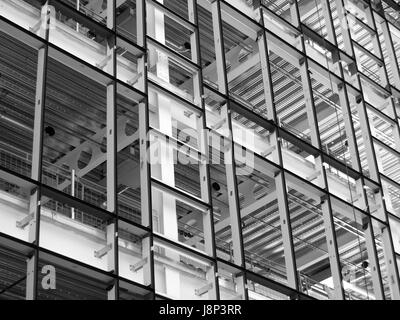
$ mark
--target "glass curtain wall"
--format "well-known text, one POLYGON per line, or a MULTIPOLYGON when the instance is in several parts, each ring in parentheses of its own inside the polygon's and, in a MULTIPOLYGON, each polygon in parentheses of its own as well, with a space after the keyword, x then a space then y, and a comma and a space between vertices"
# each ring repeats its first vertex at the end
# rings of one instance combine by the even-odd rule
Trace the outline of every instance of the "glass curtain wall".
POLYGON ((196 299, 305 300, 309 299, 366 300, 400 299, 399 263, 400 259, 400 26, 397 19, 400 6, 393 1, 319 0, 276 1, 214 0, 0 0, 0 231, 0 299, 100 299, 109 300, 158 299, 196 299))

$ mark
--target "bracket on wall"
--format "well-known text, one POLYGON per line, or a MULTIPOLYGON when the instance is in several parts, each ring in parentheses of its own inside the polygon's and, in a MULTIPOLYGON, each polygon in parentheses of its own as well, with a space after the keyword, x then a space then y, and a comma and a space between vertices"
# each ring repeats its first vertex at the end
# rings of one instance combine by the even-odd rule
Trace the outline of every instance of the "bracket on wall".
POLYGON ((129 268, 132 272, 136 272, 142 268, 147 262, 147 257, 134 264, 135 265, 130 265, 129 268))
POLYGON ((94 256, 97 258, 102 258, 106 253, 112 249, 112 244, 107 244, 106 246, 99 250, 95 251, 94 252, 94 256))
POLYGON ((271 154, 276 148, 276 147, 277 146, 273 145, 271 146, 265 150, 261 152, 261 154, 264 158, 265 157, 271 154))
POLYGON ((195 295, 200 296, 206 293, 213 288, 213 283, 208 283, 202 287, 198 289, 195 289, 195 295))
POLYGON ((16 222, 16 227, 23 229, 29 224, 32 219, 33 221, 34 215, 35 214, 31 213, 21 220, 16 222))

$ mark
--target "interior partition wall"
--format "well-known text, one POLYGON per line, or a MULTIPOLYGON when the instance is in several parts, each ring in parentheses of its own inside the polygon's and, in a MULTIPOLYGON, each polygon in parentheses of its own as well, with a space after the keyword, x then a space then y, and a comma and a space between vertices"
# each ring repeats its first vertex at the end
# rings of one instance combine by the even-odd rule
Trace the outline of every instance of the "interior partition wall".
POLYGON ((399 265, 400 261, 400 44, 399 3, 387 0, 276 0, 0 0, 0 299, 77 299, 132 300, 136 299, 251 300, 383 300, 400 299, 399 265))

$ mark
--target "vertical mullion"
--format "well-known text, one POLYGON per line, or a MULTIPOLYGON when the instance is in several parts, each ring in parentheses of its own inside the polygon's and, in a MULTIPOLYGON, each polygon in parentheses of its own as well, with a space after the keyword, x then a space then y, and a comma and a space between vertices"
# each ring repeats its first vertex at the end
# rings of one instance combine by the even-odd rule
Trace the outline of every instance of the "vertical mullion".
POLYGON ((308 64, 307 57, 303 57, 299 67, 300 69, 300 73, 305 102, 305 106, 307 115, 308 123, 310 128, 311 142, 316 148, 321 149, 321 145, 320 136, 318 132, 318 121, 315 109, 315 106, 313 96, 308 64))
MULTIPOLYGON (((111 74, 113 78, 107 85, 106 92, 106 122, 107 132, 106 136, 107 146, 107 157, 106 161, 107 173, 107 210, 118 215, 117 204, 117 133, 116 110, 116 85, 115 81, 116 73, 116 46, 115 23, 115 0, 107 0, 107 27, 113 31, 111 38, 106 39, 107 43, 107 54, 108 58, 106 67, 107 72, 111 74)), ((118 219, 111 219, 106 229, 106 245, 111 245, 111 249, 107 253, 108 271, 113 273, 114 277, 118 277, 118 219)), ((108 300, 118 300, 119 292, 119 283, 115 278, 111 287, 108 291, 108 300)))
POLYGON ((44 118, 46 82, 46 74, 47 62, 48 46, 44 44, 38 51, 37 75, 36 76, 36 97, 35 102, 34 125, 33 139, 32 154, 32 159, 31 178, 36 181, 41 181, 41 172, 42 160, 41 151, 43 139, 43 130, 41 130, 43 123, 44 118))
POLYGON ((324 225, 325 229, 325 233, 328 250, 329 260, 331 269, 331 273, 334 286, 334 296, 335 300, 344 300, 344 290, 342 284, 342 278, 341 265, 338 248, 336 236, 332 211, 332 207, 331 202, 329 194, 326 198, 321 198, 321 207, 324 225))
MULTIPOLYGON (((234 148, 231 114, 229 106, 229 99, 221 111, 227 120, 228 126, 228 137, 224 137, 228 144, 228 146, 224 145, 225 150, 224 155, 225 166, 227 175, 227 187, 231 225, 232 238, 234 254, 234 260, 235 264, 239 265, 243 268, 245 268, 245 257, 243 245, 243 236, 241 226, 240 206, 237 186, 238 186, 236 174, 236 169, 234 152, 234 148)), ((241 288, 244 299, 248 300, 248 292, 246 286, 245 274, 238 278, 240 288, 241 288)))
POLYGON ((329 0, 321 0, 321 4, 326 27, 327 29, 328 36, 328 40, 336 46, 337 46, 337 42, 334 25, 333 22, 332 14, 329 2, 329 0))
MULTIPOLYGON (((267 108, 267 118, 273 121, 276 125, 278 122, 274 101, 273 85, 272 78, 272 73, 269 61, 269 55, 268 51, 267 40, 265 30, 262 30, 258 37, 257 41, 259 49, 261 70, 262 74, 263 82, 263 86, 265 99, 265 103, 267 108)), ((263 16, 261 13, 262 21, 263 23, 263 16)))
MULTIPOLYGON (((46 88, 47 61, 48 55, 48 45, 44 43, 38 51, 36 82, 35 107, 34 118, 32 156, 31 178, 36 181, 41 182, 42 178, 42 160, 43 138, 43 128, 45 108, 46 88)), ((41 191, 39 187, 35 187, 31 192, 28 214, 33 218, 29 221, 28 230, 29 234, 28 241, 35 244, 35 248, 33 253, 27 260, 26 296, 26 300, 35 300, 37 297, 37 290, 39 266, 39 244, 40 220, 41 204, 40 206, 41 191)), ((49 29, 52 17, 53 18, 51 9, 47 1, 41 8, 41 22, 39 31, 39 35, 47 41, 49 38, 49 29)))
MULTIPOLYGON (((383 286, 378 257, 374 239, 374 236, 372 220, 370 216, 364 216, 365 222, 363 222, 363 226, 364 230, 365 240, 369 263, 371 265, 370 270, 374 292, 376 299, 383 300, 385 299, 383 286)), ((365 194, 363 196, 364 202, 368 201, 365 194)))
MULTIPOLYGON (((199 102, 202 111, 202 116, 199 125, 200 129, 199 136, 201 156, 200 164, 200 175, 201 193, 202 199, 210 205, 210 208, 207 213, 203 215, 203 224, 205 248, 207 254, 211 255, 215 263, 216 255, 216 247, 214 225, 214 217, 212 201, 212 195, 210 185, 209 149, 208 142, 208 133, 206 130, 206 112, 204 96, 202 69, 200 67, 198 71, 195 86, 197 86, 199 102)), ((201 67, 201 56, 198 21, 197 0, 188 0, 188 9, 189 21, 193 23, 196 27, 191 39, 192 60, 201 67)), ((212 279, 212 291, 209 295, 209 299, 213 299, 220 300, 218 281, 216 275, 218 271, 216 262, 214 265, 208 272, 208 278, 212 279)))
MULTIPOLYGON (((152 231, 151 202, 151 193, 150 170, 150 162, 148 158, 149 144, 148 137, 149 115, 148 104, 147 101, 139 103, 139 129, 140 151, 140 176, 141 198, 141 214, 142 224, 146 226, 150 226, 150 230, 152 231)), ((153 268, 154 260, 153 251, 151 250, 152 244, 152 238, 151 235, 142 239, 142 253, 143 259, 146 259, 146 263, 143 267, 143 276, 145 285, 154 285, 154 277, 153 268)))
MULTIPOLYGON (((150 286, 154 291, 155 285, 155 279, 154 268, 155 264, 153 248, 153 224, 152 213, 151 190, 151 178, 149 152, 150 148, 149 135, 149 113, 148 100, 146 97, 145 101, 140 102, 138 107, 139 113, 139 129, 140 151, 140 176, 141 198, 141 214, 142 224, 150 228, 150 234, 142 240, 142 253, 143 259, 146 259, 146 263, 143 267, 143 271, 144 285, 150 286)), ((147 73, 147 62, 146 21, 146 0, 136 0, 137 28, 137 41, 138 45, 144 47, 146 54, 140 59, 139 66, 142 70, 143 77, 141 86, 147 97, 148 92, 147 73)))
POLYGON ((300 14, 298 6, 298 1, 294 0, 289 1, 289 7, 291 18, 291 22, 295 27, 299 29, 301 24, 300 14))
POLYGON ((339 21, 340 21, 340 26, 342 31, 342 35, 344 46, 345 51, 350 57, 354 59, 354 52, 352 44, 351 35, 350 37, 349 29, 346 12, 344 5, 343 0, 335 0, 336 5, 336 9, 339 21))
POLYGON ((291 225, 290 214, 288 203, 287 194, 287 190, 284 172, 280 171, 275 174, 275 182, 277 195, 279 216, 283 242, 287 277, 288 285, 295 290, 299 290, 299 281, 297 275, 297 269, 293 236, 291 225))
POLYGON ((387 225, 382 228, 381 231, 383 243, 385 257, 388 276, 388 280, 393 300, 400 300, 400 296, 399 273, 395 254, 394 250, 393 241, 390 228, 388 214, 385 209, 386 219, 387 225))
MULTIPOLYGON (((338 92, 339 102, 341 107, 345 129, 348 144, 350 152, 351 162, 352 168, 362 173, 362 167, 360 162, 358 149, 357 146, 357 142, 354 128, 353 123, 353 119, 349 103, 348 94, 347 88, 345 82, 343 82, 338 85, 338 92)), ((339 62, 338 64, 340 69, 341 75, 343 75, 343 70, 339 62)))
POLYGON ((224 56, 223 31, 221 13, 221 9, 219 0, 214 0, 211 4, 212 19, 213 29, 214 43, 216 59, 217 76, 218 86, 218 91, 225 95, 229 94, 228 93, 228 88, 227 77, 225 73, 226 65, 224 56))
MULTIPOLYGON (((245 266, 245 259, 241 227, 240 207, 239 198, 237 187, 237 182, 234 152, 234 146, 232 132, 231 113, 229 105, 229 97, 225 105, 220 109, 227 122, 228 128, 227 137, 224 137, 228 144, 225 148, 224 156, 226 173, 227 184, 232 237, 235 264, 240 265, 243 269, 245 266)), ((218 88, 221 93, 228 97, 228 83, 227 79, 225 57, 224 53, 223 32, 220 1, 215 0, 211 3, 211 7, 213 26, 214 42, 216 57, 216 63, 218 79, 218 88)), ((243 298, 248 300, 248 293, 246 285, 245 273, 237 277, 239 287, 243 298)))

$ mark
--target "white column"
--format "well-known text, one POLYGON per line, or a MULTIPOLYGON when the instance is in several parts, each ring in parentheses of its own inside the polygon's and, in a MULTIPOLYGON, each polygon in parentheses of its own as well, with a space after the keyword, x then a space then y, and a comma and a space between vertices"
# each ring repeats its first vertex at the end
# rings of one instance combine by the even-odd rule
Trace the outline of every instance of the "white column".
MULTIPOLYGON (((178 227, 176 209, 176 201, 174 197, 156 190, 153 194, 153 208, 158 212, 159 218, 159 230, 165 237, 178 242, 178 227)), ((173 147, 161 141, 158 145, 159 159, 159 164, 152 166, 152 175, 158 178, 167 185, 174 186, 175 184, 173 158, 173 147)), ((159 130, 163 133, 172 137, 172 104, 170 99, 160 93, 149 94, 149 104, 157 106, 158 112, 158 120, 159 130)), ((147 20, 151 22, 148 26, 148 34, 160 43, 165 45, 165 28, 164 13, 151 6, 147 6, 147 20)), ((168 266, 164 266, 166 294, 171 297, 182 298, 180 292, 180 273, 168 266)), ((156 76, 169 83, 170 82, 169 75, 168 56, 160 52, 151 52, 151 59, 156 59, 156 76)), ((166 256, 174 260, 179 261, 179 254, 171 252, 165 252, 166 256)), ((161 0, 158 2, 163 3, 161 0)))

